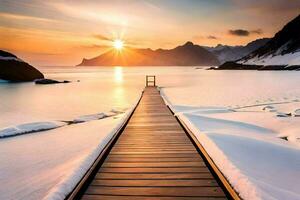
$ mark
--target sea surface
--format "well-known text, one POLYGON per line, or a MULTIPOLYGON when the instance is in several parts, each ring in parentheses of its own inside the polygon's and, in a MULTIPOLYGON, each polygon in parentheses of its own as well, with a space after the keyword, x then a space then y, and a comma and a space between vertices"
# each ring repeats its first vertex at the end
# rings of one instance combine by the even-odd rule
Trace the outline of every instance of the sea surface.
POLYGON ((180 92, 181 96, 177 98, 178 104, 186 104, 198 106, 215 106, 238 107, 276 102, 300 100, 300 72, 292 71, 215 71, 200 69, 193 67, 40 67, 39 69, 44 73, 47 78, 59 80, 69 80, 73 82, 66 84, 44 85, 36 85, 33 83, 0 83, 0 130, 6 127, 18 125, 19 124, 55 120, 71 120, 79 116, 93 114, 103 112, 107 112, 113 109, 126 109, 135 103, 145 85, 145 75, 157 75, 157 85, 163 88, 171 94, 180 92), (187 100, 187 96, 194 97, 187 100))

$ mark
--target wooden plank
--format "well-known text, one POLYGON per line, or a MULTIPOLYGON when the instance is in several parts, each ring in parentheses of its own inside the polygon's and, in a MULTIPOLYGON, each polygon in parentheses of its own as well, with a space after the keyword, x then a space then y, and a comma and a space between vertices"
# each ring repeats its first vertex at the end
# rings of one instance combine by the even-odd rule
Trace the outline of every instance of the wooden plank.
POLYGON ((205 166, 205 164, 202 160, 202 162, 192 162, 188 161, 190 162, 151 162, 145 163, 141 162, 133 163, 129 163, 123 162, 125 163, 117 162, 119 163, 109 162, 105 162, 103 165, 103 167, 172 167, 198 167, 205 166))
POLYGON ((108 157, 106 160, 106 162, 171 162, 178 162, 197 161, 201 162, 202 160, 202 159, 198 157, 178 158, 154 158, 140 157, 136 158, 120 157, 108 157))
POLYGON ((154 168, 145 168, 147 167, 141 168, 128 168, 124 167, 120 168, 109 168, 103 167, 99 169, 99 173, 103 172, 114 173, 133 173, 137 174, 142 173, 146 174, 147 173, 198 173, 209 172, 208 168, 205 166, 201 167, 179 167, 158 168, 160 167, 154 168))
MULTIPOLYGON (((158 137, 152 136, 154 137, 148 136, 143 137, 145 138, 137 136, 135 137, 122 137, 121 136, 120 141, 138 141, 142 142, 142 141, 151 143, 168 142, 189 142, 189 140, 188 139, 184 137, 180 137, 170 136, 171 137, 157 136, 158 137), (153 138, 158 140, 151 140, 149 139, 154 139, 153 138)), ((137 144, 139 144, 138 142, 137 144)))
POLYGON ((94 179, 113 179, 120 180, 118 179, 133 180, 141 180, 145 179, 148 180, 152 179, 161 180, 169 180, 188 179, 213 179, 213 177, 210 172, 206 173, 176 173, 170 174, 172 173, 166 173, 162 174, 160 173, 154 174, 144 173, 146 174, 140 173, 136 174, 120 173, 102 173, 97 173, 97 174, 94 179))
MULTIPOLYGON (((145 152, 147 151, 142 152, 130 151, 132 152, 126 151, 111 151, 110 155, 111 154, 115 155, 117 154, 121 155, 134 154, 144 155, 149 154, 159 154, 163 153, 170 154, 176 154, 179 152, 177 151, 159 151, 145 152)), ((197 151, 179 151, 182 153, 194 153, 197 151)))
POLYGON ((191 153, 179 153, 181 152, 174 154, 166 153, 150 154, 114 154, 110 153, 109 156, 112 157, 143 157, 147 158, 147 157, 164 158, 175 158, 184 157, 182 158, 191 157, 199 157, 199 154, 197 152, 191 153))
MULTIPOLYGON (((152 142, 142 141, 144 142, 140 142, 139 145, 185 145, 189 143, 185 141, 158 141, 152 142)), ((129 141, 123 140, 124 141, 119 141, 115 144, 120 145, 136 145, 138 144, 133 141, 129 141)))
POLYGON ((176 145, 165 146, 159 145, 155 145, 155 144, 151 146, 151 145, 140 146, 136 145, 121 145, 121 144, 113 148, 115 150, 134 150, 156 150, 154 151, 161 150, 196 150, 191 147, 186 145, 187 144, 180 145, 176 144, 176 145))
POLYGON ((152 143, 150 144, 144 141, 137 141, 142 143, 141 144, 141 146, 135 145, 137 144, 135 144, 131 141, 132 142, 128 141, 121 141, 123 142, 118 142, 117 145, 121 145, 117 148, 124 147, 124 148, 129 147, 141 147, 143 145, 145 145, 145 147, 151 147, 156 148, 154 147, 169 146, 170 148, 173 147, 184 147, 189 143, 185 142, 180 143, 172 142, 166 142, 156 143, 152 143))
POLYGON ((158 187, 160 188, 154 187, 100 187, 91 185, 88 189, 87 188, 86 194, 97 194, 110 195, 108 194, 115 195, 128 195, 130 194, 132 196, 136 195, 137 196, 141 195, 146 196, 170 196, 168 197, 177 196, 184 196, 188 197, 199 196, 225 197, 224 196, 224 194, 221 188, 217 187, 158 187))
POLYGON ((122 186, 133 187, 174 187, 183 186, 185 187, 190 186, 194 187, 199 186, 214 187, 218 186, 217 182, 215 180, 207 179, 200 179, 196 180, 94 180, 91 184, 91 185, 98 186, 111 186, 118 187, 122 186))
POLYGON ((159 200, 157 199, 162 200, 222 200, 227 199, 224 197, 184 197, 169 197, 145 196, 133 196, 115 195, 89 195, 87 194, 82 197, 83 200, 159 200))

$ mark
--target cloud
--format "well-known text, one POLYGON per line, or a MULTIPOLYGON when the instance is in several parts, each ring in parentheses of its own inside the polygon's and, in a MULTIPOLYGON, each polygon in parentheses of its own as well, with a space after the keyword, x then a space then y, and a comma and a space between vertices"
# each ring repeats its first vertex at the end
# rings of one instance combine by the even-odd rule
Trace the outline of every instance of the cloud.
POLYGON ((0 17, 5 18, 11 20, 29 20, 33 21, 48 22, 59 22, 56 20, 46 18, 31 16, 16 14, 1 12, 0 13, 0 17))
POLYGON ((112 39, 108 37, 107 37, 104 35, 98 34, 93 35, 94 38, 101 40, 108 41, 112 41, 112 39))
POLYGON ((251 33, 247 30, 241 29, 236 29, 234 30, 229 30, 229 34, 236 36, 249 36, 250 34, 251 33))
POLYGON ((250 31, 250 33, 261 35, 263 33, 262 29, 258 29, 250 31))
POLYGON ((103 45, 93 44, 91 45, 82 45, 79 47, 86 49, 104 49, 111 48, 111 46, 107 45, 103 45))
POLYGON ((257 34, 259 35, 263 33, 262 29, 249 30, 241 29, 233 29, 228 31, 230 35, 232 35, 242 37, 246 37, 250 35, 251 34, 257 34))
POLYGON ((207 39, 217 40, 219 38, 217 37, 212 35, 208 35, 210 36, 207 36, 207 39))

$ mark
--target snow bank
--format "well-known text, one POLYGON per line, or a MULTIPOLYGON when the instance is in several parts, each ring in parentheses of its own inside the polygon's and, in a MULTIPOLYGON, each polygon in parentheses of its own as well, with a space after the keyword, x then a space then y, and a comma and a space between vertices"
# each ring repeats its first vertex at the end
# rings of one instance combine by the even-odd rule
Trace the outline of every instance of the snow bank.
POLYGON ((116 109, 112 109, 110 112, 100 113, 88 115, 84 115, 74 119, 73 122, 76 123, 88 122, 89 121, 102 119, 108 117, 110 117, 125 113, 125 112, 127 109, 118 110, 116 109))
MULTIPOLYGON (((217 165, 233 186, 240 194, 242 198, 247 199, 300 199, 299 184, 300 168, 300 149, 290 145, 285 141, 273 136, 275 134, 273 130, 244 122, 205 117, 198 113, 192 114, 180 114, 179 116, 191 129, 217 165)), ((294 134, 291 134, 292 139, 296 138, 294 134)))
POLYGON ((49 130, 46 134, 28 134, 23 137, 16 137, 10 140, 9 138, 0 140, 0 158, 1 162, 0 169, 0 199, 64 199, 68 193, 72 191, 75 186, 85 173, 105 146, 113 136, 118 128, 120 127, 131 111, 131 110, 117 118, 112 117, 101 120, 96 120, 62 127, 58 129, 49 130))
POLYGON ((180 119, 184 121, 184 122, 189 128, 196 136, 206 150, 207 152, 213 160, 224 175, 229 179, 230 183, 240 195, 243 199, 259 199, 255 187, 243 173, 234 165, 232 163, 228 158, 224 152, 208 137, 208 134, 201 134, 199 127, 189 120, 189 118, 184 115, 179 115, 180 119))
POLYGON ((74 119, 73 122, 75 123, 79 123, 86 122, 94 120, 102 119, 108 116, 104 113, 97 113, 99 114, 84 115, 74 119))
POLYGON ((242 64, 257 65, 290 65, 288 66, 296 65, 300 65, 300 51, 298 52, 281 55, 270 55, 266 56, 256 57, 246 60, 241 60, 236 63, 238 63, 242 64))
POLYGON ((119 119, 113 119, 109 118, 101 120, 97 123, 97 121, 92 122, 88 122, 84 128, 77 128, 75 132, 77 131, 82 132, 91 131, 95 134, 101 130, 101 132, 97 138, 94 137, 89 139, 95 139, 98 144, 92 147, 89 152, 80 159, 77 160, 78 165, 74 169, 67 172, 65 177, 61 180, 53 187, 51 189, 48 193, 43 199, 52 200, 65 199, 66 195, 68 195, 75 187, 80 180, 90 167, 107 144, 111 139, 116 132, 122 125, 130 113, 128 112, 119 119), (103 123, 98 123, 102 121, 103 123), (114 123, 111 121, 116 121, 114 123), (113 128, 112 126, 113 123, 113 128))
MULTIPOLYGON (((75 187, 90 167, 107 144, 111 139, 116 132, 122 127, 124 123, 129 117, 131 113, 132 113, 138 102, 130 109, 127 109, 127 111, 120 111, 113 108, 111 112, 122 116, 118 118, 107 118, 102 120, 97 123, 97 121, 85 123, 86 124, 85 128, 88 128, 88 132, 97 133, 100 129, 102 133, 100 136, 101 138, 96 140, 99 144, 92 149, 89 154, 84 157, 80 162, 76 169, 70 172, 66 178, 62 180, 54 187, 53 187, 43 199, 51 200, 64 199, 75 187), (102 121, 102 124, 98 123, 102 121)), ((86 130, 80 129, 76 129, 76 131, 81 132, 86 130)), ((88 138, 92 140, 95 138, 88 138)), ((109 116, 109 114, 106 115, 109 116)))
MULTIPOLYGON (((86 123, 78 123, 47 131, 47 134, 27 134, 22 137, 4 138, 0 140, 0 158, 1 162, 0 169, 0 199, 26 199, 30 200, 41 199, 56 200, 65 198, 75 187, 103 149, 127 119, 132 112, 137 102, 130 108, 126 112, 114 110, 105 114, 108 116, 115 115, 119 117, 109 117, 98 120, 87 121, 86 123)), ((31 130, 35 127, 41 127, 41 123, 34 126, 25 125, 31 130)), ((92 117, 85 117, 89 119, 96 119, 92 117)), ((98 117, 104 116, 97 114, 98 117)))
POLYGON ((181 94, 172 93, 168 91, 168 97, 165 92, 166 88, 161 91, 166 102, 175 113, 189 128, 195 135, 199 141, 204 147, 210 156, 240 196, 245 199, 268 199, 272 200, 277 199, 300 199, 300 183, 299 179, 300 175, 300 135, 299 118, 295 116, 298 113, 299 101, 288 101, 277 104, 274 102, 268 105, 267 103, 249 106, 236 106, 236 109, 230 109, 225 107, 203 106, 196 106, 189 104, 190 98, 186 99, 187 104, 183 105, 179 105, 172 103, 177 101, 184 102, 181 94), (280 114, 294 113, 285 117, 277 117, 280 114))
POLYGON ((294 112, 294 114, 296 117, 300 117, 300 109, 296 109, 294 112))
POLYGON ((43 131, 60 127, 66 125, 66 123, 65 122, 55 121, 51 121, 47 122, 40 122, 28 123, 10 127, 5 128, 1 130, 0 131, 0 138, 8 137, 13 136, 30 133, 34 132, 43 131))
MULTIPOLYGON (((2 138, 14 136, 42 131, 58 128, 67 125, 67 123, 63 121, 48 121, 44 122, 35 122, 22 124, 5 128, 1 129, 0 132, 0 138, 2 138)), ((110 112, 93 114, 89 115, 85 115, 78 117, 71 121, 71 122, 76 123, 81 123, 90 121, 95 120, 104 119, 102 118, 110 117, 122 114, 126 111, 120 110, 112 109, 110 112)))

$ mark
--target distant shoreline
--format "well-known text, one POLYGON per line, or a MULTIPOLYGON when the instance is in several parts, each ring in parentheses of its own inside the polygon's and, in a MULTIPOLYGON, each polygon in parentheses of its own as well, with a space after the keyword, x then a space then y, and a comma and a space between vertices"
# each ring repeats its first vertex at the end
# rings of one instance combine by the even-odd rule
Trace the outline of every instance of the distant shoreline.
POLYGON ((225 63, 221 65, 218 67, 210 67, 209 70, 249 70, 266 71, 299 71, 300 69, 300 65, 261 65, 254 65, 242 64, 234 62, 225 62, 225 63))

